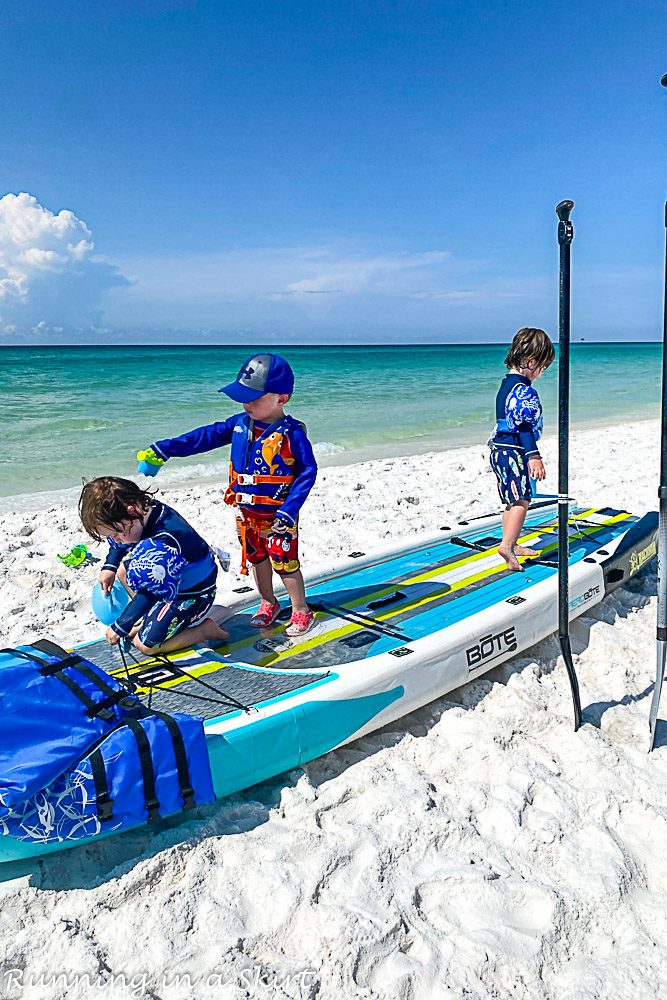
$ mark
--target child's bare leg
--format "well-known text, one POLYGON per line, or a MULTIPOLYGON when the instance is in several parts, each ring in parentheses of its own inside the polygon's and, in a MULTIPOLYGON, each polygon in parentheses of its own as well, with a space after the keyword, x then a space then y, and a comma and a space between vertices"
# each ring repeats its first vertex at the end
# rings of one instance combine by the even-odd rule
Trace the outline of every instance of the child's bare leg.
POLYGON ((116 576, 117 578, 129 595, 132 600, 135 596, 135 593, 130 587, 127 582, 126 577, 126 569, 125 564, 121 563, 118 568, 116 576))
POLYGON ((515 546, 524 524, 526 513, 530 503, 524 499, 513 504, 504 511, 502 517, 503 537, 498 551, 507 564, 507 568, 513 572, 524 572, 518 561, 515 546))
POLYGON ((263 601, 267 602, 273 606, 276 602, 273 586, 273 573, 271 564, 268 558, 263 561, 253 565, 253 573, 256 587, 263 601))
POLYGON ((306 602, 305 585, 301 571, 297 570, 296 572, 283 575, 281 577, 291 601, 293 611, 307 613, 309 609, 306 602))
POLYGON ((134 646, 147 655, 171 652, 188 647, 206 641, 215 640, 222 642, 229 637, 229 633, 210 618, 206 618, 197 625, 184 629, 171 637, 159 646, 151 647, 145 646, 136 636, 134 640, 134 646))

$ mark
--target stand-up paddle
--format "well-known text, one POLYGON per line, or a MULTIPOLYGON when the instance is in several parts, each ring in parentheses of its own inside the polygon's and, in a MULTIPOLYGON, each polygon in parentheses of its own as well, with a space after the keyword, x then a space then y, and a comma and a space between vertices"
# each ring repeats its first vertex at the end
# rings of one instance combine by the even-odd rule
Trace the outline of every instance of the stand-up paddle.
MULTIPOLYGON (((655 742, 659 705, 664 676, 667 653, 667 201, 665 207, 665 275, 663 305, 663 348, 662 381, 661 450, 661 459, 659 489, 658 555, 657 632, 657 657, 656 678, 649 718, 650 733, 649 752, 653 749, 655 742)), ((661 79, 662 86, 667 88, 667 73, 661 79)))
POLYGON ((570 266, 571 248, 574 232, 569 216, 575 204, 570 200, 565 200, 557 204, 559 257, 559 453, 558 500, 558 633, 561 650, 571 686, 574 715, 574 728, 576 733, 581 724, 581 709, 578 682, 572 658, 569 633, 569 590, 568 581, 569 559, 569 371, 570 345, 570 266))

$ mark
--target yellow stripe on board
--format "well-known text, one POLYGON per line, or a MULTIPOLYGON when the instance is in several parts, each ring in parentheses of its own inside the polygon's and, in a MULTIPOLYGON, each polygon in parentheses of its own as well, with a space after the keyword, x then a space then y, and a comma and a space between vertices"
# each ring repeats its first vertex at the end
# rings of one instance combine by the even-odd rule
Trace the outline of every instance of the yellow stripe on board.
MULTIPOLYGON (((258 666, 269 666, 277 659, 283 660, 300 653, 314 649, 332 640, 342 638, 356 631, 373 627, 371 622, 365 623, 361 622, 348 624, 339 628, 316 635, 287 650, 253 661, 258 666)), ((435 591, 421 598, 401 604, 382 614, 375 616, 376 621, 384 622, 399 614, 433 602, 444 595, 497 573, 498 564, 478 574, 466 577, 452 584, 444 584, 435 591)), ((411 578, 395 580, 392 584, 341 605, 341 609, 351 611, 356 607, 389 593, 398 586, 408 586, 425 581, 443 572, 443 564, 437 567, 411 578)), ((446 564, 446 572, 488 557, 489 552, 475 552, 455 562, 446 564)), ((536 531, 524 537, 532 539, 539 536, 542 532, 536 531)), ((502 563, 501 556, 497 562, 502 563)))
MULTIPOLYGON (((491 550, 481 552, 473 552, 460 560, 433 568, 405 579, 400 579, 387 586, 341 605, 342 609, 354 612, 354 608, 390 593, 398 586, 408 586, 424 582, 436 576, 488 558, 491 550)), ((474 573, 450 584, 443 583, 436 591, 407 603, 400 604, 383 613, 376 616, 376 621, 389 622, 393 617, 434 602, 447 593, 453 593, 496 574, 503 559, 499 556, 496 564, 478 573, 474 573)), ((372 623, 352 623, 315 635, 283 651, 278 651, 253 661, 252 666, 269 667, 277 661, 283 661, 365 628, 372 628, 372 623)), ((631 517, 627 512, 621 512, 597 525, 579 530, 570 536, 571 540, 583 539, 601 529, 618 523, 631 517)), ((227 659, 235 652, 253 645, 262 637, 259 631, 257 636, 251 635, 230 644, 223 644, 216 648, 216 652, 227 659)), ((199 665, 190 664, 188 669, 194 678, 214 673, 231 664, 220 660, 199 665)), ((545 533, 545 525, 532 528, 520 537, 519 543, 525 544, 545 533)), ((591 509, 569 518, 569 523, 577 527, 577 522, 597 513, 598 509, 591 509)), ((160 682, 160 689, 167 689, 190 679, 185 676, 160 682)), ((171 654, 170 659, 178 666, 178 659, 185 659, 197 651, 190 649, 171 654)), ((132 670, 144 669, 152 663, 159 667, 159 661, 150 658, 133 665, 132 670)), ((557 550, 557 542, 540 549, 540 557, 557 550)), ((332 620, 336 614, 329 616, 317 611, 315 621, 332 620)), ((283 626, 270 637, 278 638, 287 626, 283 626)), ((123 668, 110 671, 114 675, 123 675, 123 668)), ((524 562, 532 557, 519 556, 519 560, 524 562)), ((147 695, 151 688, 142 689, 147 695)))
MULTIPOLYGON (((457 561, 435 567, 411 577, 397 581, 377 591, 341 605, 345 610, 351 610, 361 605, 367 605, 370 601, 389 593, 398 586, 407 586, 426 581, 442 574, 489 557, 491 550, 475 552, 457 561)), ((387 612, 376 616, 377 620, 384 621, 396 615, 442 595, 442 591, 414 604, 395 606, 387 612)), ((617 515, 589 530, 573 534, 571 538, 583 538, 595 531, 625 518, 621 515, 617 515)), ((544 528, 540 530, 532 530, 520 536, 518 543, 524 544, 544 534, 544 528)), ((540 550, 540 558, 544 553, 557 550, 557 544, 553 543, 540 550)), ((446 592, 461 588, 446 584, 446 592)), ((580 520, 596 511, 590 510, 580 516, 580 520)), ((536 557, 518 556, 519 560, 525 561, 536 557)), ((502 558, 498 556, 498 565, 502 565, 502 558)), ((497 571, 495 567, 489 573, 497 571)))
MULTIPOLYGON (((271 658, 263 658, 254 662, 259 666, 268 666, 277 659, 284 660, 322 645, 331 640, 343 637, 351 632, 365 628, 372 628, 372 624, 359 623, 317 635, 296 646, 281 652, 271 658)), ((431 603, 443 594, 430 594, 414 601, 394 608, 382 615, 375 616, 377 621, 386 621, 396 615, 431 603)), ((498 565, 494 566, 448 585, 445 593, 452 593, 478 582, 497 573, 498 565)), ((478 553, 468 558, 448 565, 447 570, 488 557, 488 553, 478 553)), ((621 516, 616 516, 588 531, 578 532, 572 538, 583 538, 594 531, 618 521, 621 516)), ((436 574, 436 570, 399 583, 403 586, 417 582, 436 574)), ((544 552, 557 549, 557 545, 545 546, 544 552)), ((535 537, 538 532, 521 537, 525 539, 535 537)), ((350 604, 341 607, 351 610, 350 604)), ((502 562, 501 556, 497 558, 502 562)))

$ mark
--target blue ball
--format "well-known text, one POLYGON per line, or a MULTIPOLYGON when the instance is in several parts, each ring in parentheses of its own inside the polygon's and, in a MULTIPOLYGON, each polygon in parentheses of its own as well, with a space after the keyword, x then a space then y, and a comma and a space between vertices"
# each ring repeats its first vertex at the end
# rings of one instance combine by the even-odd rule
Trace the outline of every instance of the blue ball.
POLYGON ((99 583, 93 588, 91 601, 93 610, 98 619, 105 625, 110 626, 116 621, 130 601, 130 596, 119 581, 115 580, 109 596, 105 596, 99 583))

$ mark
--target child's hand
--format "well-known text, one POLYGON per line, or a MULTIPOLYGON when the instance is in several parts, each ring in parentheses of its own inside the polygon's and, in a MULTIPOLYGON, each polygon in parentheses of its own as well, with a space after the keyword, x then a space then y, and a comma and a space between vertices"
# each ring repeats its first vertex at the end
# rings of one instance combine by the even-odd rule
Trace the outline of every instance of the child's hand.
POLYGON ((108 627, 105 634, 106 639, 109 644, 113 646, 119 643, 121 637, 110 627, 108 627))
POLYGON ((530 458, 528 463, 529 469, 529 474, 531 478, 540 481, 546 479, 546 471, 541 458, 530 458))
POLYGON ((101 571, 98 577, 98 581, 105 596, 109 596, 114 584, 116 578, 116 574, 114 571, 106 569, 101 571))

